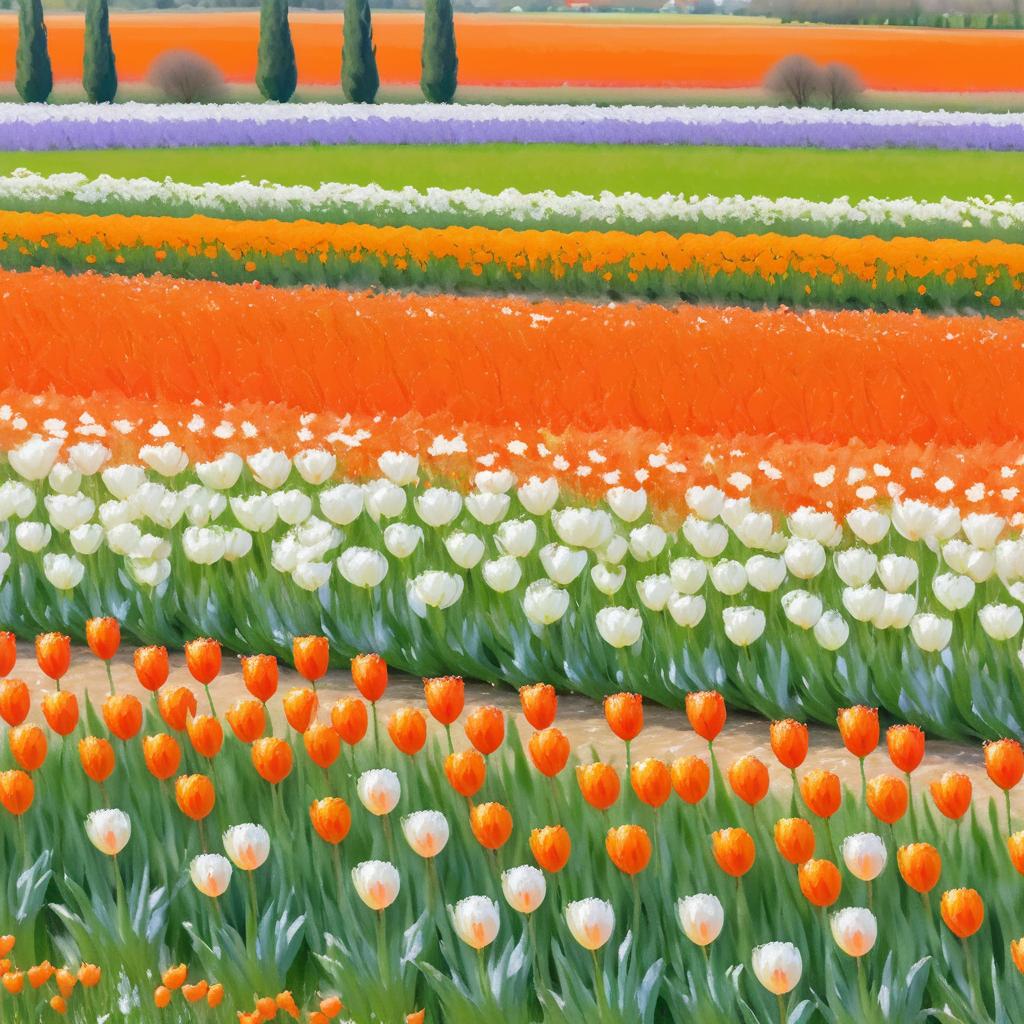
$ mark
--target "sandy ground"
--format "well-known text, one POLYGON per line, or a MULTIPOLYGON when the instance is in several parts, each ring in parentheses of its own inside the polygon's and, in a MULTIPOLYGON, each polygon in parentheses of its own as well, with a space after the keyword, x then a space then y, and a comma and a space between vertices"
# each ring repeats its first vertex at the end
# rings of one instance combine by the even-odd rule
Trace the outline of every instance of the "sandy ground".
MULTIPOLYGON (((579 759, 586 761, 592 748, 597 758, 624 766, 624 745, 609 731, 600 705, 583 696, 560 695, 557 725, 567 734, 579 759)), ((646 703, 644 731, 633 743, 633 760, 654 756, 669 761, 691 753, 706 754, 706 744, 690 730, 683 712, 646 703)), ((760 717, 733 712, 714 746, 723 769, 742 754, 752 753, 768 764, 773 785, 789 790, 790 774, 776 762, 770 748, 767 722, 760 717)), ((929 739, 925 760, 915 774, 915 789, 920 792, 932 780, 948 770, 962 771, 973 778, 976 797, 1002 796, 986 777, 981 742, 965 745, 929 739)), ((844 749, 837 730, 812 724, 810 751, 804 768, 827 768, 837 772, 846 784, 859 789, 858 762, 844 749)), ((109 690, 103 665, 85 648, 74 648, 70 673, 62 682, 62 688, 89 695, 98 704, 109 690)), ((525 740, 532 730, 521 713, 515 690, 473 681, 466 686, 466 710, 485 704, 498 705, 514 720, 525 740)), ((415 705, 425 709, 421 679, 392 672, 387 692, 379 705, 382 724, 390 713, 401 706, 415 705)), ((12 676, 26 680, 33 693, 33 718, 41 721, 39 699, 52 688, 52 683, 39 671, 31 645, 22 643, 12 676)), ((217 710, 223 713, 237 697, 247 696, 237 658, 225 655, 222 673, 211 687, 217 710)), ((321 696, 321 719, 337 696, 356 693, 349 671, 332 671, 317 685, 321 696)), ((119 654, 111 665, 117 688, 142 694, 134 675, 130 649, 119 654)), ((183 654, 171 652, 170 684, 191 686, 204 710, 208 706, 201 686, 190 677, 183 654)), ((894 770, 886 754, 884 736, 880 747, 865 762, 868 776, 894 770)), ((281 667, 279 695, 304 682, 293 670, 281 667)), ((1017 813, 1024 814, 1024 786, 1020 786, 1013 802, 1017 813)), ((452 729, 457 747, 469 745, 457 723, 452 729)), ((284 722, 279 700, 271 701, 272 712, 284 722)), ((441 734, 442 728, 427 716, 431 729, 441 734)))

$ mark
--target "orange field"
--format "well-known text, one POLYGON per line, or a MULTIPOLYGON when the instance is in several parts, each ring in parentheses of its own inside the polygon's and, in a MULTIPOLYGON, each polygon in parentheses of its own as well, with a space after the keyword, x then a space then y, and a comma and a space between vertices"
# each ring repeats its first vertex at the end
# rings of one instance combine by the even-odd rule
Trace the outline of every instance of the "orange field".
MULTIPOLYGON (((759 85, 767 68, 789 53, 802 53, 820 61, 842 61, 853 66, 870 89, 933 91, 1010 91, 1024 88, 1023 36, 1011 31, 942 30, 847 26, 720 25, 681 22, 677 27, 662 20, 600 23, 591 18, 532 19, 528 16, 474 15, 456 15, 461 81, 464 85, 541 87, 584 86, 703 88, 749 87, 759 85)), ((110 21, 121 81, 143 80, 155 56, 168 49, 183 48, 201 52, 216 62, 230 81, 251 82, 255 71, 258 13, 113 12, 110 21)), ((291 12, 300 83, 332 86, 340 81, 341 13, 291 12)), ((421 15, 413 12, 374 12, 374 29, 381 80, 389 84, 415 84, 420 77, 421 15)), ((49 14, 47 20, 55 77, 63 82, 80 79, 83 26, 81 14, 49 14)), ((0 81, 13 80, 17 15, 5 13, 0 20, 0 81)))

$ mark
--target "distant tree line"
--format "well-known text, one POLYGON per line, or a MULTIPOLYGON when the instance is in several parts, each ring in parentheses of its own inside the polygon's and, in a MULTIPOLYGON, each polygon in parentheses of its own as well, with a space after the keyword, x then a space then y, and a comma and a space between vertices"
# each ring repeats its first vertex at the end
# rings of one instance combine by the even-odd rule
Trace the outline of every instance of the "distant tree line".
POLYGON ((786 22, 809 22, 839 24, 881 24, 961 28, 1024 28, 1024 0, 751 0, 747 14, 777 17, 786 22))

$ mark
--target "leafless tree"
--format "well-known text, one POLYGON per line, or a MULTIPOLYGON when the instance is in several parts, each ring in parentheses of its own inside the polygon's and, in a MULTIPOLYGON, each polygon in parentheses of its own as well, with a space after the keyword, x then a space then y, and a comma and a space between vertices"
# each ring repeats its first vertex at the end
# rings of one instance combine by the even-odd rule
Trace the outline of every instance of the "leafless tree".
POLYGON ((794 54, 782 59, 769 70, 764 80, 765 88, 782 97, 783 101, 799 107, 807 106, 821 86, 821 74, 817 65, 804 55, 794 54))
POLYGON ((149 69, 148 81, 170 101, 188 103, 217 101, 224 93, 224 79, 216 65, 199 54, 186 50, 169 50, 156 58, 149 69))
POLYGON ((848 108, 856 105, 863 91, 863 85, 855 71, 848 65, 840 63, 829 63, 820 72, 821 90, 832 109, 848 108))

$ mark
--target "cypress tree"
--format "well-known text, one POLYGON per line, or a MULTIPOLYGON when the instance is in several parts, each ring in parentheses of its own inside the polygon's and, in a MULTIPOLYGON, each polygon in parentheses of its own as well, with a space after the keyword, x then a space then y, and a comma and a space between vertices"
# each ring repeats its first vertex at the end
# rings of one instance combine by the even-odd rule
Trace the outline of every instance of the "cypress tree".
POLYGON ((294 93, 297 82, 297 69, 288 18, 288 0, 262 0, 260 18, 260 28, 256 84, 264 97, 277 102, 287 102, 294 93))
POLYGON ((41 0, 21 0, 19 11, 19 32, 16 56, 16 89, 25 102, 45 102, 51 93, 53 83, 52 70, 47 45, 47 32, 44 21, 41 0))
POLYGON ((85 35, 83 69, 83 86, 89 101, 95 103, 112 102, 116 94, 118 85, 114 54, 109 29, 109 13, 107 0, 86 0, 85 17, 85 35))
POLYGON ((342 83, 344 94, 351 103, 373 103, 379 86, 379 77, 375 56, 369 0, 346 0, 344 20, 344 36, 342 58, 342 83))
POLYGON ((452 0, 426 0, 425 4, 422 61, 421 90, 428 101, 442 103, 451 103, 457 88, 458 60, 456 46, 452 0))

